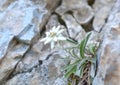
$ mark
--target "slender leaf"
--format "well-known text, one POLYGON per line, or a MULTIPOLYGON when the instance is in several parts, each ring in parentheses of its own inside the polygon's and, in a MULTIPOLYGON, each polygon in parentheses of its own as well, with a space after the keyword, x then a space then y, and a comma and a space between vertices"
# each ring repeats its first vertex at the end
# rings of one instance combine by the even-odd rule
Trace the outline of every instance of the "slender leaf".
POLYGON ((67 70, 74 66, 78 64, 80 60, 78 60, 72 64, 70 64, 64 67, 63 70, 67 70))
POLYGON ((84 58, 85 48, 88 40, 91 34, 92 33, 89 33, 86 38, 81 41, 80 46, 80 55, 83 59, 84 58))
POLYGON ((68 81, 68 85, 71 85, 70 81, 69 83, 68 81))
POLYGON ((67 38, 67 41, 72 43, 75 44, 79 44, 74 40, 69 38, 68 40, 67 38))
POLYGON ((80 68, 80 78, 82 78, 84 73, 85 64, 83 64, 80 68))
POLYGON ((83 59, 79 62, 79 67, 85 63, 87 59, 85 58, 83 59))
POLYGON ((89 57, 85 59, 87 59, 87 60, 94 64, 96 63, 96 57, 92 58, 89 57))
POLYGON ((76 73, 75 75, 81 76, 82 74, 81 75, 82 69, 83 67, 81 66, 86 66, 84 64, 86 63, 86 59, 83 59, 78 63, 76 73))
POLYGON ((92 63, 90 70, 90 75, 93 79, 95 76, 95 67, 92 63))
POLYGON ((80 76, 80 69, 77 69, 75 73, 75 75, 80 76))
POLYGON ((89 49, 90 53, 95 54, 95 49, 94 51, 95 46, 93 45, 89 45, 89 49))
POLYGON ((77 66, 76 65, 74 66, 66 72, 65 77, 67 78, 71 77, 69 76, 76 71, 77 66))
POLYGON ((78 60, 79 58, 77 54, 76 55, 74 48, 72 51, 73 57, 77 58, 78 60))

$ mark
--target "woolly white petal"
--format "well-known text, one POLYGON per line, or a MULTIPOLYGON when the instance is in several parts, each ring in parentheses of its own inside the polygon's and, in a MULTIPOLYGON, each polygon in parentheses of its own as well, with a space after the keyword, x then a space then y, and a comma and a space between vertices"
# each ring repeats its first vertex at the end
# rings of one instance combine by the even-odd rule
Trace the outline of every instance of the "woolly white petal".
POLYGON ((47 32, 45 33, 47 37, 48 36, 50 35, 50 32, 47 32))
POLYGON ((43 42, 46 41, 47 38, 44 38, 39 41, 43 42))
POLYGON ((56 42, 58 40, 57 36, 56 38, 55 36, 53 40, 56 42))
POLYGON ((61 40, 66 40, 66 38, 64 37, 59 37, 56 39, 61 40))
POLYGON ((55 27, 52 27, 51 31, 50 29, 49 32, 44 33, 46 34, 46 37, 40 40, 42 41, 40 42, 44 42, 44 44, 50 43, 51 47, 51 49, 53 49, 55 45, 55 41, 56 42, 60 40, 66 40, 66 39, 62 34, 62 33, 64 30, 65 29, 60 29, 61 26, 56 26, 58 27, 53 26, 55 27))
POLYGON ((61 34, 64 30, 65 29, 62 29, 58 31, 57 34, 61 34))
POLYGON ((54 43, 55 44, 52 40, 51 45, 51 49, 55 48, 54 47, 54 43))
POLYGON ((56 29, 55 25, 52 29, 51 31, 50 29, 50 32, 54 32, 56 29))
POLYGON ((52 39, 48 37, 44 43, 45 44, 49 43, 49 41, 50 43, 52 39))
POLYGON ((58 32, 61 26, 57 26, 56 31, 57 32, 58 32))

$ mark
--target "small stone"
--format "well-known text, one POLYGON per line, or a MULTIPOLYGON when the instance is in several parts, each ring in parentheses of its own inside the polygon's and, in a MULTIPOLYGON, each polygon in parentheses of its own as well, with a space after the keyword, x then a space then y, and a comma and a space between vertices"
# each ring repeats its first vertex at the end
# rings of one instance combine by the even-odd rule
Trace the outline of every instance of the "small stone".
POLYGON ((74 16, 68 15, 70 14, 65 14, 62 18, 65 22, 67 26, 67 31, 68 29, 69 35, 70 37, 79 41, 82 40, 82 39, 85 35, 86 34, 82 27, 80 27, 82 26, 78 24, 73 17, 74 16), (72 23, 72 24, 71 25, 71 23, 72 23))

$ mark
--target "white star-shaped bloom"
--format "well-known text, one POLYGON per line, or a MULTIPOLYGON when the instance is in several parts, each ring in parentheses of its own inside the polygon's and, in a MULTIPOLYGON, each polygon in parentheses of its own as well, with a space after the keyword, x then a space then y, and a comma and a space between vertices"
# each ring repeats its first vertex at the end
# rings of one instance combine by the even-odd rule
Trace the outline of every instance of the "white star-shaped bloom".
POLYGON ((66 39, 62 34, 62 33, 64 30, 65 29, 60 29, 61 26, 57 26, 57 27, 54 26, 50 31, 45 33, 46 35, 46 37, 42 39, 41 38, 41 42, 45 42, 43 43, 46 44, 50 43, 51 45, 51 49, 53 49, 55 45, 55 42, 66 40, 66 39))

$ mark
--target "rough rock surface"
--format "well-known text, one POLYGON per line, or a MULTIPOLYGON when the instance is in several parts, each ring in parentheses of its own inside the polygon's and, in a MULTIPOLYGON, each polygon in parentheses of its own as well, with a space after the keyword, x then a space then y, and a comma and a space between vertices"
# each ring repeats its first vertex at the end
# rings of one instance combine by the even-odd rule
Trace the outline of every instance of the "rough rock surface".
POLYGON ((99 58, 98 69, 98 71, 93 83, 93 85, 120 85, 120 61, 119 63, 120 57, 120 50, 119 52, 120 48, 120 18, 119 20, 120 14, 120 0, 117 0, 108 18, 108 20, 104 27, 103 28, 102 33, 100 34, 104 34, 102 36, 102 40, 103 40, 101 45, 101 49, 100 47, 98 57, 99 58))
MULTIPOLYGON (((92 35, 90 41, 90 42, 99 41, 101 43, 97 53, 98 64, 97 71, 95 77, 93 81, 93 85, 120 85, 120 47, 120 0, 0 0, 0 85, 67 85, 67 80, 64 76, 62 69, 68 62, 62 59, 60 59, 65 56, 64 50, 56 48, 51 50, 49 44, 45 45, 40 41, 42 37, 44 37, 46 31, 50 30, 54 26, 62 25, 65 30, 64 35, 73 39, 80 42, 85 36, 87 32, 92 31, 92 35)), ((63 47, 72 45, 64 42, 63 47)))
POLYGON ((93 19, 93 24, 94 30, 97 30, 95 31, 100 32, 104 26, 107 21, 107 19, 109 15, 112 10, 113 6, 115 2, 115 0, 96 0, 94 5, 93 6, 95 12, 94 21, 93 19))

